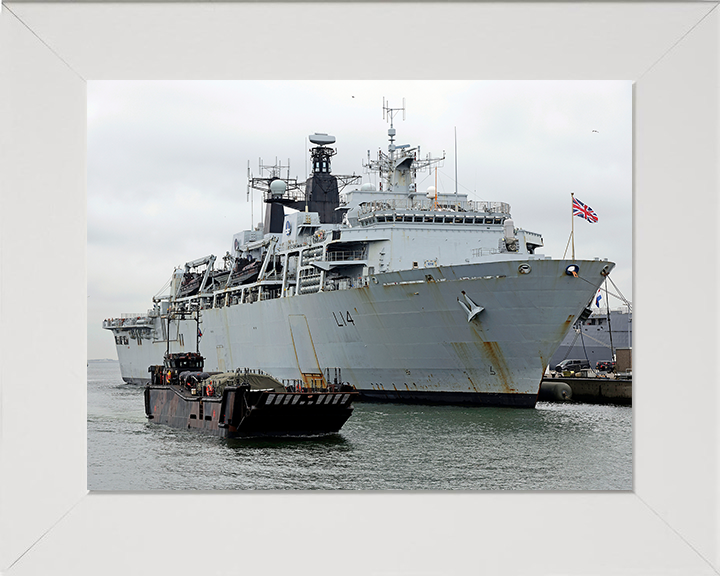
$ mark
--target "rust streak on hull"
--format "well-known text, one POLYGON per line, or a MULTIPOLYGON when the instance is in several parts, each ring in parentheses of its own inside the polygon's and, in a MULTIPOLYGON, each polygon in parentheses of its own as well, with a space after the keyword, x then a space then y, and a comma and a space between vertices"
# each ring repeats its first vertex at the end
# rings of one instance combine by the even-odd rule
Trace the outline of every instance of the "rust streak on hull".
POLYGON ((496 372, 503 392, 510 393, 515 390, 507 364, 497 342, 491 342, 487 341, 482 343, 484 351, 493 368, 496 372))

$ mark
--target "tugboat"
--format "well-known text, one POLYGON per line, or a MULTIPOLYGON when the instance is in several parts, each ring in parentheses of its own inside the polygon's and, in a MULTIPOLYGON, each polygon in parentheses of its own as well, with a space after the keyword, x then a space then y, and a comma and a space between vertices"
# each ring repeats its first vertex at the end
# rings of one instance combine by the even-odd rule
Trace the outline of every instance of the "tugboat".
POLYGON ((144 391, 146 417, 156 423, 165 424, 176 428, 198 430, 225 438, 261 436, 313 436, 337 433, 352 414, 352 402, 358 394, 350 384, 337 383, 329 384, 323 375, 310 382, 297 382, 287 386, 271 376, 259 370, 239 369, 234 372, 210 373, 204 371, 204 357, 198 353, 166 353, 163 365, 149 366, 150 380, 144 391))

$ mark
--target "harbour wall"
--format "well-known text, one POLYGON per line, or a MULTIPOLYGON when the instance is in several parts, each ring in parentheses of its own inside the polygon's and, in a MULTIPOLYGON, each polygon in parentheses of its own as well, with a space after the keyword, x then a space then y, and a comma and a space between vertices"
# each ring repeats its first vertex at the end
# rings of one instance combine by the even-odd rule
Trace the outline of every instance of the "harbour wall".
POLYGON ((574 402, 601 404, 632 405, 632 381, 624 379, 570 377, 572 378, 545 378, 542 382, 539 396, 539 400, 546 401, 566 401, 555 392, 564 384, 570 387, 571 391, 568 400, 574 402))

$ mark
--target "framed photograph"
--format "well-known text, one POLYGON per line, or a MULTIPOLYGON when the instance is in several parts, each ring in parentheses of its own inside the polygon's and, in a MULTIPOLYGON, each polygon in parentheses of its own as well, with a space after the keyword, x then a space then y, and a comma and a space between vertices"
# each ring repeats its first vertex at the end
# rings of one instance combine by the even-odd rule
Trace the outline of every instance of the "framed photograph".
POLYGON ((596 363, 631 347, 632 287, 632 83, 628 81, 387 81, 88 81, 88 488, 92 490, 254 489, 391 490, 632 490, 631 365, 613 373, 596 370, 596 363), (272 392, 237 391, 238 372, 266 371, 272 392), (217 438, 265 437, 268 444, 216 443, 217 438), (569 370, 574 358, 585 358, 570 384, 554 378, 569 370), (192 466, 166 467, 189 450, 197 455, 192 466), (554 401, 552 392, 585 401, 582 405, 554 401), (333 400, 343 387, 354 392, 337 404, 333 400), (263 470, 265 461, 276 462, 269 477, 263 470), (158 430, 147 424, 163 424, 175 430, 158 430), (303 448, 293 441, 310 436, 303 448))
POLYGON ((695 357, 715 357, 716 339, 706 319, 717 295, 712 248, 718 243, 710 214, 716 202, 718 122, 717 10, 714 3, 607 4, 245 3, 8 3, 0 11, 0 141, 2 273, 0 296, 3 330, 2 431, 3 453, 0 569, 12 575, 54 571, 78 574, 118 574, 166 571, 191 573, 209 569, 206 554, 166 554, 175 547, 190 548, 183 532, 201 532, 206 525, 236 549, 243 565, 225 557, 211 565, 216 574, 338 573, 381 575, 499 573, 714 574, 720 569, 717 535, 717 392, 713 373, 678 382, 676 365, 695 357), (87 320, 87 83, 112 80, 355 80, 608 80, 633 82, 633 301, 637 303, 633 341, 634 480, 632 492, 295 493, 87 493, 87 320), (688 220, 686 233, 668 224, 688 220))

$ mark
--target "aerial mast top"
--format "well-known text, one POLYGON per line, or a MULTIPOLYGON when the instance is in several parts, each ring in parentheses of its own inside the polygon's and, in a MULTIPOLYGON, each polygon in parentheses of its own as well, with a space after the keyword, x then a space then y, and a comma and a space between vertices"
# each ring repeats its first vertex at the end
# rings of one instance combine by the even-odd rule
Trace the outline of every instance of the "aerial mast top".
POLYGON ((395 149, 394 138, 396 134, 396 130, 394 129, 393 122, 394 116, 401 111, 403 112, 403 120, 405 120, 405 100, 403 97, 403 103, 401 108, 391 108, 383 96, 383 119, 390 121, 390 126, 388 133, 390 142, 389 149, 391 159, 393 158, 395 149))

